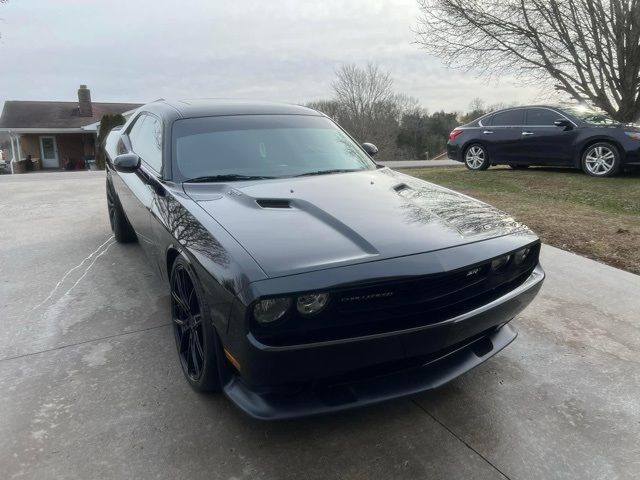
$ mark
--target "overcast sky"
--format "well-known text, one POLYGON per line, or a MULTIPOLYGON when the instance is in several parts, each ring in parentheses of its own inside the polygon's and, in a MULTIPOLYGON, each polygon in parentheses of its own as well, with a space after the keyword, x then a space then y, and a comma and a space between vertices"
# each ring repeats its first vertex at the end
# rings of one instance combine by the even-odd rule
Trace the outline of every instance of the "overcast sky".
POLYGON ((439 59, 428 55, 413 43, 418 10, 414 0, 188 0, 168 2, 156 0, 98 1, 76 0, 12 0, 0 7, 0 100, 75 100, 78 85, 88 84, 94 101, 122 101, 145 102, 160 98, 239 97, 300 103, 329 97, 335 69, 341 64, 375 62, 393 74, 395 90, 415 97, 429 110, 466 110, 473 97, 480 97, 488 103, 526 103, 535 99, 536 90, 517 86, 507 78, 497 83, 478 79, 474 75, 444 68, 439 59))

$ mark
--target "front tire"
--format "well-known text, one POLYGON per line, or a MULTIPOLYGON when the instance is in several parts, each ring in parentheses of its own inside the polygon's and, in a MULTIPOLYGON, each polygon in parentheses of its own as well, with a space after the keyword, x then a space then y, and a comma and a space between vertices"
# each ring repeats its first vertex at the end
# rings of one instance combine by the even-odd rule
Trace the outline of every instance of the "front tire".
POLYGON ((480 144, 471 144, 465 151, 464 159, 465 165, 469 170, 480 171, 486 170, 489 168, 490 164, 489 158, 486 150, 484 146, 480 144))
POLYGON ((621 165, 620 158, 617 148, 611 144, 606 142, 598 142, 588 147, 584 152, 582 158, 582 170, 589 175, 599 177, 607 177, 616 175, 620 170, 621 165))
POLYGON ((117 242, 122 243, 129 243, 137 241, 137 237, 126 216, 112 186, 110 184, 107 180, 106 189, 108 213, 112 231, 117 242))
POLYGON ((178 256, 172 266, 170 279, 171 293, 171 303, 173 330, 181 366, 188 383, 198 392, 217 392, 221 390, 221 381, 219 369, 220 354, 219 341, 204 298, 203 291, 196 278, 188 261, 183 256, 178 256))

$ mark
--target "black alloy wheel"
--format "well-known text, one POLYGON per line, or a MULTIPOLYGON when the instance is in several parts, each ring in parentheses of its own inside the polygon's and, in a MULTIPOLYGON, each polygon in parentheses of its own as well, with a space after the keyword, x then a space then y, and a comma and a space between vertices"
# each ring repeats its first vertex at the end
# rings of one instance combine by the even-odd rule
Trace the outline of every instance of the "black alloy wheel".
POLYGON ((173 264, 170 283, 171 293, 171 305, 174 336, 183 373, 192 387, 199 391, 220 391, 220 377, 218 369, 217 338, 206 308, 199 285, 191 272, 187 261, 179 256, 173 264))
POLYGON ((122 243, 126 243, 135 242, 137 239, 135 232, 128 221, 124 212, 113 189, 108 180, 107 179, 106 188, 106 192, 108 212, 111 229, 117 242, 122 243))
POLYGON ((108 185, 107 186, 106 192, 107 198, 107 202, 108 212, 111 230, 114 231, 115 215, 115 205, 113 195, 108 185))

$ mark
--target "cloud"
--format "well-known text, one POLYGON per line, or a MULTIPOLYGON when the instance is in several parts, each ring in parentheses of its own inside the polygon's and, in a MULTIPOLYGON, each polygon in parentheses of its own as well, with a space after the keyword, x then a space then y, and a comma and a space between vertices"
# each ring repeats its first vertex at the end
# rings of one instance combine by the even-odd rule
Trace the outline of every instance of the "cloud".
POLYGON ((239 97, 304 102, 330 96, 334 71, 342 63, 374 61, 392 72, 397 90, 415 97, 430 110, 465 109, 473 98, 482 97, 488 102, 527 102, 535 96, 536 90, 516 86, 508 79, 496 85, 461 72, 445 69, 437 58, 430 56, 416 46, 411 28, 415 25, 418 12, 415 0, 363 0, 310 2, 299 0, 235 0, 195 0, 187 2, 171 2, 152 0, 93 2, 75 0, 11 2, 0 7, 1 53, 0 99, 74 100, 78 84, 89 84, 95 101, 151 101, 158 98, 239 97))

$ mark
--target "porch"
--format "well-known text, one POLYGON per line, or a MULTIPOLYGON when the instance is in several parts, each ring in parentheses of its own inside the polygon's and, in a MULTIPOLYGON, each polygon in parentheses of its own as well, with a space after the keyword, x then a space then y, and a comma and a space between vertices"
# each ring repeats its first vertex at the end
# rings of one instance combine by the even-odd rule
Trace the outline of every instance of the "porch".
POLYGON ((95 159, 97 144, 96 133, 83 131, 70 133, 66 132, 10 132, 11 147, 10 158, 13 173, 22 173, 26 171, 43 169, 48 170, 81 170, 86 169, 89 162, 95 159))

